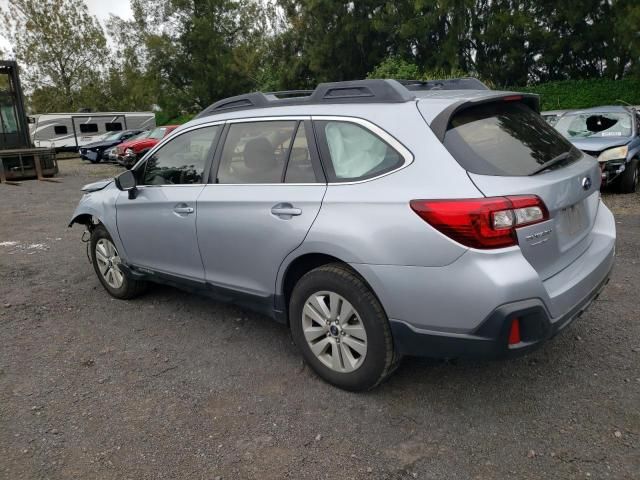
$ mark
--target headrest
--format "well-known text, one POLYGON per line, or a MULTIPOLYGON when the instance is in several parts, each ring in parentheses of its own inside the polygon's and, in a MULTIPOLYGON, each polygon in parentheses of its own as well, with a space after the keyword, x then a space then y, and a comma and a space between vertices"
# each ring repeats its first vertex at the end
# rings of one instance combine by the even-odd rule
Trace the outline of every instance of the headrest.
POLYGON ((274 148, 270 141, 267 138, 261 137, 250 140, 246 144, 244 150, 244 164, 248 169, 262 172, 272 170, 276 165, 276 161, 274 148))

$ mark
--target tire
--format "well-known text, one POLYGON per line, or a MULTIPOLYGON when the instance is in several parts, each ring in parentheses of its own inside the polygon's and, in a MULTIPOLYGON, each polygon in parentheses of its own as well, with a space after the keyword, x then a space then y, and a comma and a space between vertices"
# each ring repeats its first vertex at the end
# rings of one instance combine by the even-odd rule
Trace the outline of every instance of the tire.
POLYGON ((373 389, 392 374, 401 359, 395 355, 389 322, 380 303, 374 294, 357 274, 342 264, 329 264, 317 268, 304 275, 294 287, 289 304, 289 321, 293 339, 306 361, 319 376, 331 384, 345 390, 362 391, 373 389), (350 316, 339 320, 340 314, 350 316))
POLYGON ((117 250, 111 237, 103 225, 98 225, 93 230, 91 234, 90 246, 92 263, 97 276, 103 286, 111 296, 120 299, 131 299, 143 293, 146 287, 146 282, 135 280, 127 276, 123 271, 118 268, 119 258, 117 250))
POLYGON ((639 163, 638 158, 633 158, 627 165, 627 167, 620 177, 618 185, 618 190, 622 193, 635 193, 638 189, 638 185, 640 181, 640 167, 639 163))

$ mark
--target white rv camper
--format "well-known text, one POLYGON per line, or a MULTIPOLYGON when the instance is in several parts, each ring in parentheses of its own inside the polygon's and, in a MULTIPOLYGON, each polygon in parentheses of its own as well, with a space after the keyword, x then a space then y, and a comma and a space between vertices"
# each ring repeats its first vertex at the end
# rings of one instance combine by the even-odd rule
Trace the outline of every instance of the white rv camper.
POLYGON ((43 147, 54 148, 58 151, 77 151, 80 146, 97 141, 107 134, 129 129, 151 129, 156 126, 154 112, 94 112, 90 113, 55 113, 35 115, 30 116, 30 129, 32 141, 36 147, 43 147))

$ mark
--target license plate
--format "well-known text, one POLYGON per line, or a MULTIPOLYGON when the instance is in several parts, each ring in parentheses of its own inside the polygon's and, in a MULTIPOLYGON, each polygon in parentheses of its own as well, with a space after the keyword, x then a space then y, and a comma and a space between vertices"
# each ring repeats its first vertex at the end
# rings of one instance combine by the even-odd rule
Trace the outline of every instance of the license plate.
POLYGON ((563 210, 563 229, 568 236, 573 236, 580 232, 584 229, 585 223, 584 207, 582 203, 579 203, 567 208, 563 210))

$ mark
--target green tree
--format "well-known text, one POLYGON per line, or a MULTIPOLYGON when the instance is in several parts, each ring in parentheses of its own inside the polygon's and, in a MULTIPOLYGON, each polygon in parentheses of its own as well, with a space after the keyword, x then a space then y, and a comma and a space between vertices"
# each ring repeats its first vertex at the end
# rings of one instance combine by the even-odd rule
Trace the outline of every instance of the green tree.
POLYGON ((145 49, 145 65, 157 82, 158 102, 168 116, 201 110, 218 99, 251 90, 260 82, 257 73, 261 62, 259 53, 262 42, 264 17, 258 3, 248 0, 133 0, 135 19, 142 28, 142 38, 145 49))
POLYGON ((383 79, 387 78, 398 79, 422 79, 423 74, 417 64, 408 61, 398 56, 390 56, 385 59, 368 74, 368 78, 379 78, 383 79))
POLYGON ((281 60, 277 64, 277 74, 282 85, 289 88, 314 86, 317 82, 347 80, 363 78, 381 61, 388 55, 390 46, 390 35, 385 31, 380 29, 380 18, 384 16, 388 3, 380 0, 364 0, 356 2, 347 2, 335 0, 280 0, 278 3, 285 15, 287 30, 280 34, 274 50, 281 60))
POLYGON ((0 24, 9 37, 14 39, 14 54, 22 68, 22 80, 27 90, 33 92, 32 106, 36 111, 71 110, 84 106, 79 103, 79 94, 82 88, 96 80, 107 55, 106 40, 98 20, 89 14, 85 3, 81 0, 12 0, 7 8, 1 11, 0 24))
MULTIPOLYGON (((627 51, 630 61, 625 67, 624 73, 632 73, 640 77, 640 3, 636 0, 618 0, 616 4, 616 16, 614 26, 619 46, 627 51)), ((622 65, 618 66, 619 71, 622 65)))

